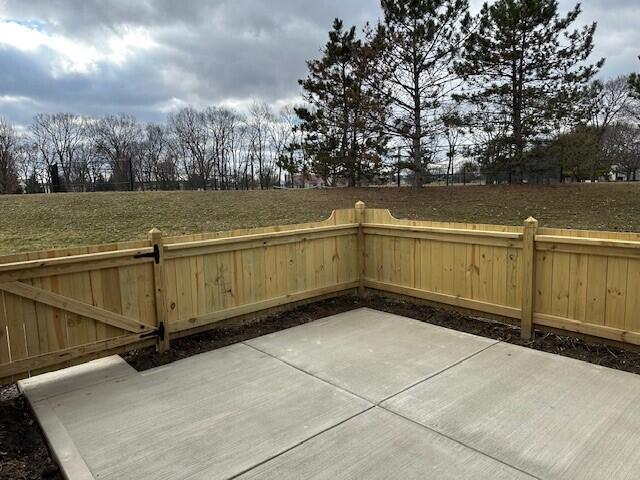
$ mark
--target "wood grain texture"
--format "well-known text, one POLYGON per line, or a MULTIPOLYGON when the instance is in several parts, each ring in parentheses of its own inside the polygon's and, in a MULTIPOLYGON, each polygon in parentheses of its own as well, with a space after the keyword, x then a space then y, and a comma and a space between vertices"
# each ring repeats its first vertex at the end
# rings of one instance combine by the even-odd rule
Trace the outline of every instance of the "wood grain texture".
MULTIPOLYGON (((19 375, 45 371, 97 356, 104 349, 126 346, 132 342, 149 343, 148 337, 122 337, 128 332, 153 334, 161 324, 167 332, 177 333, 222 320, 302 300, 344 291, 359 285, 366 256, 357 256, 359 225, 365 219, 353 209, 334 212, 327 220, 299 225, 278 226, 178 237, 164 237, 157 229, 149 232, 147 241, 69 248, 2 257, 0 267, 0 376, 11 382, 19 375), (155 244, 159 254, 157 263, 153 256, 155 244)), ((169 335, 156 345, 161 351, 169 348, 169 335)))
MULTIPOLYGON (((101 348, 122 347, 117 339, 129 332, 147 331, 153 336, 160 325, 177 335, 223 320, 355 288, 363 295, 367 288, 429 300, 520 320, 527 337, 535 324, 640 344, 640 236, 636 234, 478 224, 395 219, 386 209, 369 209, 359 202, 355 208, 334 211, 328 219, 318 222, 172 237, 150 232, 146 241, 69 248, 0 257, 0 332, 0 377, 12 379, 101 355, 101 348), (158 245, 159 260, 153 259, 154 245, 158 245)), ((157 348, 168 349, 168 337, 157 348)), ((136 340, 148 344, 149 338, 136 340)))

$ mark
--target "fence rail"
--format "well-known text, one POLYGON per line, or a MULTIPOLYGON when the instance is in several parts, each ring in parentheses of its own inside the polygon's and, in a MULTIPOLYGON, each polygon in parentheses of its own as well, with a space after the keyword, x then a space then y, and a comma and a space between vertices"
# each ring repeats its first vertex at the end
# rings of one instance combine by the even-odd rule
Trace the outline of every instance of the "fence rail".
POLYGON ((338 210, 323 222, 167 238, 154 228, 146 241, 72 248, 0 257, 0 383, 128 349, 154 345, 161 350, 169 348, 170 338, 206 328, 215 322, 302 301, 357 289, 363 295, 366 289, 399 294, 495 315, 521 323, 523 336, 530 336, 535 325, 640 345, 640 234, 541 228, 530 218, 521 226, 509 226, 399 220, 383 209, 367 209, 360 201, 354 209, 338 210))

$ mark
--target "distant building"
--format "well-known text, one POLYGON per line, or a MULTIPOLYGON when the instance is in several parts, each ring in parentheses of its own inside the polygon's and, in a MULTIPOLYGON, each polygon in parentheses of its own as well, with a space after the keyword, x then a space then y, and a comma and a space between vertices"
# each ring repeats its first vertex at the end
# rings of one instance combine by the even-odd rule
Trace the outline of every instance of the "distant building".
POLYGON ((326 186, 324 180, 320 177, 314 174, 308 174, 304 176, 304 179, 302 174, 295 174, 293 177, 293 182, 295 187, 302 188, 304 185, 304 188, 321 188, 326 186))

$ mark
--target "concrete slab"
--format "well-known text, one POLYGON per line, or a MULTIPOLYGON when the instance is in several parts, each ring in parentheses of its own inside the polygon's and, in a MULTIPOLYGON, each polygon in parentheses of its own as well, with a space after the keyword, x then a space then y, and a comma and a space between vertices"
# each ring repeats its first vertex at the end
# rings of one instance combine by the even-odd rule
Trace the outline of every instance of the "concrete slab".
POLYGON ((307 324, 247 341, 246 343, 316 376, 376 403, 465 359, 496 343, 496 341, 446 329, 403 317, 370 309, 365 308, 343 313, 307 324))
POLYGON ((455 367, 385 402, 383 406, 467 445, 541 478, 554 479, 635 479, 640 477, 640 393, 640 376, 609 369, 566 358, 506 344, 498 344, 455 367))
POLYGON ((468 479, 482 480, 531 479, 532 477, 483 455, 458 443, 389 412, 376 407, 304 443, 298 447, 252 470, 239 478, 243 480, 258 479, 289 480, 329 480, 352 479, 384 480, 391 479, 449 480, 468 479))
POLYGON ((47 399, 34 402, 29 402, 43 432, 53 458, 59 467, 63 478, 70 480, 94 480, 93 474, 87 465, 78 449, 76 444, 71 437, 63 424, 51 407, 47 399))
POLYGON ((43 431, 50 450, 54 459, 59 466, 64 478, 75 480, 94 480, 93 475, 63 424, 53 410, 47 400, 57 395, 66 394, 104 382, 138 374, 130 365, 119 356, 114 355, 64 369, 39 375, 19 381, 18 388, 26 397, 43 431))
POLYGON ((66 393, 110 380, 131 375, 137 375, 137 371, 118 355, 114 355, 64 369, 39 375, 19 381, 18 386, 21 392, 25 394, 30 401, 34 402, 61 394, 66 393))
POLYGON ((122 377, 44 399, 50 410, 65 428, 85 463, 97 479, 206 479, 229 478, 273 457, 369 408, 370 404, 245 345, 235 345, 141 373, 122 377))
POLYGON ((449 330, 373 310, 361 309, 138 373, 117 356, 20 382, 20 386, 32 405, 54 455, 67 477, 75 480, 116 479, 159 479, 276 478, 280 479, 427 478, 520 479, 529 476, 547 479, 640 479, 640 377, 560 357, 449 330))

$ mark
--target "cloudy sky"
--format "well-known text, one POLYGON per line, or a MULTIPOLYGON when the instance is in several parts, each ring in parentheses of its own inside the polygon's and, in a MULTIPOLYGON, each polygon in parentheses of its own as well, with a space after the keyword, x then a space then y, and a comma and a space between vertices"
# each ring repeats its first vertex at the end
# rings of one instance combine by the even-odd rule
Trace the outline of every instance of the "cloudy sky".
MULTIPOLYGON (((305 60, 316 57, 334 17, 339 16, 349 23, 359 25, 379 19, 379 0, 0 0, 0 116, 25 125, 36 112, 70 111, 90 115, 123 112, 131 113, 145 121, 161 120, 166 113, 185 105, 223 104, 243 109, 253 100, 264 100, 276 106, 297 100, 299 95, 297 80, 305 75, 305 60)), ((601 76, 608 77, 640 69, 640 0, 584 0, 581 22, 599 21, 594 58, 605 56, 608 60, 601 76)), ((576 0, 559 0, 563 11, 571 7, 576 0)), ((482 2, 472 0, 474 11, 482 2)))

